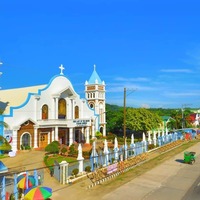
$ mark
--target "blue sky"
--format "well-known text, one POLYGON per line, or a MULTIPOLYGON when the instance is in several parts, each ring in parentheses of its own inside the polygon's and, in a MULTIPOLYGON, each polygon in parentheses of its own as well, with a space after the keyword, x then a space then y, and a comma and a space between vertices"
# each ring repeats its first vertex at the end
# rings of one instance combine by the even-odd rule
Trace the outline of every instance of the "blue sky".
POLYGON ((200 2, 192 0, 112 0, 70 0, 42 1, 9 0, 0 2, 0 61, 4 63, 0 67, 1 76, 0 85, 2 89, 16 88, 43 84, 47 84, 52 77, 60 72, 58 67, 63 64, 65 68, 64 73, 71 81, 77 93, 84 98, 84 82, 88 80, 93 71, 93 65, 96 64, 96 69, 100 77, 106 84, 106 102, 123 106, 124 87, 127 89, 126 105, 134 107, 169 108, 179 108, 186 104, 196 108, 200 108, 200 84, 199 80, 200 68, 200 14, 199 10, 200 2))

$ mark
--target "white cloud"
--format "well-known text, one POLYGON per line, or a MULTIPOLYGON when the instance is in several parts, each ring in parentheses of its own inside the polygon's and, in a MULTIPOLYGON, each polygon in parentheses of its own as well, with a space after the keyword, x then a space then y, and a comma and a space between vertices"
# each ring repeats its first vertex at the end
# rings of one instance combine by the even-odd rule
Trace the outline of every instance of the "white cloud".
POLYGON ((144 108, 150 108, 150 105, 148 104, 141 104, 141 107, 144 108))
POLYGON ((145 82, 149 81, 149 79, 144 77, 131 78, 117 77, 113 80, 119 81, 134 82, 145 82))

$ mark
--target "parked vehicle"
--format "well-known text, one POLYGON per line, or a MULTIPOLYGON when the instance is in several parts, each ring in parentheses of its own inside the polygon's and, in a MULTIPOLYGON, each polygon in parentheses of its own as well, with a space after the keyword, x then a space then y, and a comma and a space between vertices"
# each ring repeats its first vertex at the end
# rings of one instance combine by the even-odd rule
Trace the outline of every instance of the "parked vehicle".
POLYGON ((191 152, 185 151, 184 154, 184 162, 190 164, 194 164, 194 163, 196 159, 196 152, 191 152))

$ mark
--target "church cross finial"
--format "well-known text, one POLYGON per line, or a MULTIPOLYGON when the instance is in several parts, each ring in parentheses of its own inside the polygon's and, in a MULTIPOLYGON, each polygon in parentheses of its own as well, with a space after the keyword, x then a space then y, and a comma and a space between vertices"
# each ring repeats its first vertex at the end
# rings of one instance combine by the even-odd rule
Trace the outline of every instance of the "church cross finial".
POLYGON ((65 69, 62 64, 61 64, 59 68, 60 68, 61 72, 60 71, 60 75, 63 75, 63 70, 65 69))

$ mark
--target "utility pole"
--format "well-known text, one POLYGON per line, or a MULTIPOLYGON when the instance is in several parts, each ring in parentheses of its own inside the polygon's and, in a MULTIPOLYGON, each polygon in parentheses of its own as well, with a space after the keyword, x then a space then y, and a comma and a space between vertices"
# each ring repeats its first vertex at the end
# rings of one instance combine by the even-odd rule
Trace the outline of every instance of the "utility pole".
POLYGON ((188 106, 192 104, 182 104, 182 110, 181 108, 182 114, 182 129, 185 128, 185 124, 184 113, 184 107, 185 109, 187 105, 188 106))
POLYGON ((124 124, 123 129, 124 127, 123 131, 124 135, 124 144, 125 146, 126 138, 126 88, 124 88, 124 122, 123 122, 124 124))
MULTIPOLYGON (((124 116, 123 125, 123 129, 124 143, 124 148, 126 144, 126 103, 127 91, 125 87, 124 90, 124 116)), ((128 95, 135 91, 136 89, 132 90, 131 91, 128 95)), ((125 156, 125 150, 124 152, 124 158, 125 156)))

